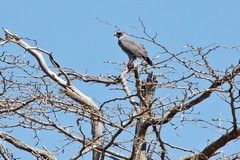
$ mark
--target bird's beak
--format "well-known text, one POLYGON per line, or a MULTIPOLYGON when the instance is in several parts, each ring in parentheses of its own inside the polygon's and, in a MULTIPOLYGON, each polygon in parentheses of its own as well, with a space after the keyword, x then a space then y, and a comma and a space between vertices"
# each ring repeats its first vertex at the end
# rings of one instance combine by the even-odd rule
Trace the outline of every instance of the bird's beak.
POLYGON ((114 32, 114 36, 117 36, 116 32, 115 34, 114 32))

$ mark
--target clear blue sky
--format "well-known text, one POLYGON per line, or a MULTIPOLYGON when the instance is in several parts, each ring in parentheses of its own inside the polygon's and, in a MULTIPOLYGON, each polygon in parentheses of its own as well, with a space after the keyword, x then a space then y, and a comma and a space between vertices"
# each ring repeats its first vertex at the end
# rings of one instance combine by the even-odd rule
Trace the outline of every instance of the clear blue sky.
MULTIPOLYGON (((96 18, 106 20, 111 23, 118 26, 128 32, 142 36, 140 32, 138 32, 129 26, 141 27, 137 17, 140 17, 151 34, 159 33, 157 40, 171 50, 178 52, 187 44, 203 47, 214 43, 226 46, 232 46, 239 45, 240 29, 240 1, 236 0, 229 1, 217 0, 203 0, 199 1, 187 0, 183 1, 171 0, 167 1, 161 0, 142 1, 140 0, 125 0, 117 1, 103 0, 99 1, 87 0, 62 1, 64 0, 54 1, 45 0, 37 1, 30 0, 20 1, 13 1, 1 0, 1 11, 0 26, 6 28, 11 32, 20 36, 32 38, 37 40, 40 47, 44 49, 52 52, 56 60, 63 66, 72 68, 80 72, 84 72, 87 68, 90 73, 97 75, 100 74, 119 72, 121 68, 104 63, 104 61, 115 61, 120 62, 127 61, 127 57, 120 49, 117 44, 117 39, 113 35, 116 29, 109 26, 96 20, 96 18)), ((150 43, 141 41, 147 48, 150 57, 156 56, 161 50, 150 43)), ((80 89, 85 93, 101 101, 105 99, 101 97, 86 85, 82 84, 80 89)), ((217 56, 215 62, 223 61, 222 56, 217 56)), ((228 60, 231 61, 231 56, 228 60)))

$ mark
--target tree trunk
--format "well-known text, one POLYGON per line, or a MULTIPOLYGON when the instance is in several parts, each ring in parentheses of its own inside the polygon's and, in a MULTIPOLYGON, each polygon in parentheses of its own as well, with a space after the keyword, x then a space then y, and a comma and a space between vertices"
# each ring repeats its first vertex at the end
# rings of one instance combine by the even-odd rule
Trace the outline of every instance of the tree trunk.
MULTIPOLYGON (((93 120, 92 123, 92 134, 93 144, 98 146, 102 146, 102 124, 98 119, 98 117, 93 116, 92 119, 93 120)), ((92 160, 99 160, 101 156, 101 152, 97 151, 98 150, 93 150, 92 155, 92 160)), ((102 115, 98 110, 99 115, 100 114, 99 116, 103 116, 102 115)))
POLYGON ((132 152, 131 159, 134 160, 145 160, 147 159, 147 155, 146 150, 147 146, 146 142, 147 138, 147 132, 149 125, 146 123, 145 122, 147 118, 152 117, 151 110, 151 105, 153 101, 156 87, 157 82, 155 77, 152 76, 152 73, 149 73, 147 79, 142 81, 140 96, 144 98, 144 103, 143 100, 140 104, 140 108, 141 112, 146 112, 138 118, 137 121, 136 127, 134 140, 133 143, 133 150, 132 148, 133 154, 132 152))

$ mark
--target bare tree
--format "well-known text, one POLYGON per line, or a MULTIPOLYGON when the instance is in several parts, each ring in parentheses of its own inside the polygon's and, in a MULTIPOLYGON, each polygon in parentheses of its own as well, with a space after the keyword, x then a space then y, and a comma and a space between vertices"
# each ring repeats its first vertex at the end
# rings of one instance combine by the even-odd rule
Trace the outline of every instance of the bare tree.
MULTIPOLYGON (((240 94, 239 87, 240 64, 238 59, 224 68, 213 67, 208 57, 220 50, 231 51, 236 51, 238 47, 227 48, 217 45, 213 45, 202 48, 187 45, 180 53, 174 53, 156 41, 157 35, 151 37, 147 32, 141 20, 143 37, 130 35, 150 42, 158 47, 161 53, 152 59, 156 62, 153 68, 148 66, 143 62, 135 62, 133 70, 129 72, 125 69, 118 75, 101 73, 97 76, 86 73, 80 73, 72 69, 62 67, 54 58, 52 53, 40 48, 34 40, 17 36, 4 29, 5 37, 0 38, 2 47, 8 49, 0 55, 1 68, 0 77, 1 81, 0 106, 1 129, 0 134, 1 141, 0 146, 0 156, 5 159, 15 159, 19 156, 13 150, 21 150, 41 159, 57 159, 64 154, 68 154, 70 159, 75 160, 92 151, 92 159, 132 159, 136 160, 171 159, 197 159, 204 160, 217 155, 220 159, 227 155, 220 155, 220 149, 233 141, 238 144, 240 133, 238 118, 240 94), (209 142, 202 151, 196 143, 193 148, 188 148, 166 141, 163 135, 166 126, 171 127, 177 131, 181 124, 192 124, 193 122, 203 128, 207 128, 209 133, 213 132, 220 136, 216 139, 209 142), (195 108, 202 108, 201 103, 213 98, 213 94, 218 97, 218 103, 225 103, 231 116, 217 119, 200 119, 201 111, 195 112, 195 108), (107 87, 106 93, 99 94, 99 96, 115 92, 119 95, 106 100, 97 105, 91 98, 76 87, 76 83, 92 83, 107 87), (34 137, 25 141, 21 140, 22 135, 14 134, 19 131, 33 133, 34 137), (57 143, 41 143, 46 137, 40 133, 51 135, 51 139, 57 143), (11 49, 18 51, 21 46, 25 52, 19 55, 11 53, 11 49), (181 152, 182 157, 174 157, 176 151, 181 152), (6 45, 13 42, 18 48, 12 47, 6 45), (61 117, 71 117, 68 122, 61 117), (37 60, 37 65, 35 62, 29 54, 37 60), (218 121, 221 125, 214 123, 218 121)), ((228 156, 233 159, 240 156, 238 152, 228 156)), ((122 67, 122 63, 111 63, 118 66, 122 67)), ((215 111, 219 112, 217 106, 207 106, 216 107, 215 111)), ((169 133, 170 136, 178 133, 169 133)))

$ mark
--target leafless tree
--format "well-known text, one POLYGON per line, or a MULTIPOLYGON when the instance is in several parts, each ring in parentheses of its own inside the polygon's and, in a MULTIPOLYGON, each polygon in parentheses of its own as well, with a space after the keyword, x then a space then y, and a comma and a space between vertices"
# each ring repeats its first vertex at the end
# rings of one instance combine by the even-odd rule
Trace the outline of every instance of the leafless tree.
MULTIPOLYGON (((29 154, 38 159, 59 159, 63 156, 73 160, 81 158, 86 154, 92 153, 92 159, 115 159, 151 160, 158 159, 178 159, 187 160, 194 159, 204 160, 215 156, 221 159, 233 159, 240 156, 239 152, 235 152, 230 155, 221 154, 220 149, 231 143, 239 143, 240 130, 239 125, 240 89, 240 66, 239 59, 230 63, 218 62, 226 65, 224 67, 218 66, 213 67, 209 57, 221 51, 227 52, 237 52, 238 47, 225 47, 217 45, 212 45, 205 47, 195 47, 187 44, 181 52, 175 53, 171 51, 164 46, 157 42, 157 34, 151 37, 147 32, 141 20, 143 37, 128 35, 148 41, 159 48, 159 54, 152 58, 155 66, 149 67, 144 62, 135 62, 133 70, 129 72, 123 67, 124 63, 109 63, 120 66, 123 70, 118 74, 99 73, 96 77, 89 73, 80 73, 72 69, 62 67, 54 58, 52 53, 40 48, 35 40, 14 35, 6 29, 2 29, 5 34, 1 39, 2 52, 0 58, 1 65, 0 80, 0 119, 0 139, 0 154, 3 159, 13 159, 22 158, 14 151, 19 150, 29 154), (193 142, 197 134, 191 137, 194 147, 186 147, 184 139, 180 145, 167 141, 163 135, 170 128, 176 132, 169 131, 168 136, 178 135, 179 128, 184 131, 184 125, 196 125, 203 132, 208 132, 210 136, 215 133, 215 139, 203 139, 202 142, 208 142, 203 149, 193 142), (77 83, 89 83, 105 87, 105 93, 99 93, 99 97, 113 93, 117 95, 99 103, 95 101, 76 87, 77 83), (198 108, 205 110, 215 107, 214 111, 220 116, 207 119, 201 117, 202 112, 198 108), (223 103, 229 115, 221 116, 218 107, 207 103, 211 100, 219 102, 215 104, 223 103), (23 133, 33 136, 26 140, 23 133), (181 153, 181 157, 176 157, 175 152, 181 153), (17 54, 22 47, 23 53, 17 54)), ((233 53, 237 57, 238 53, 233 53)))

